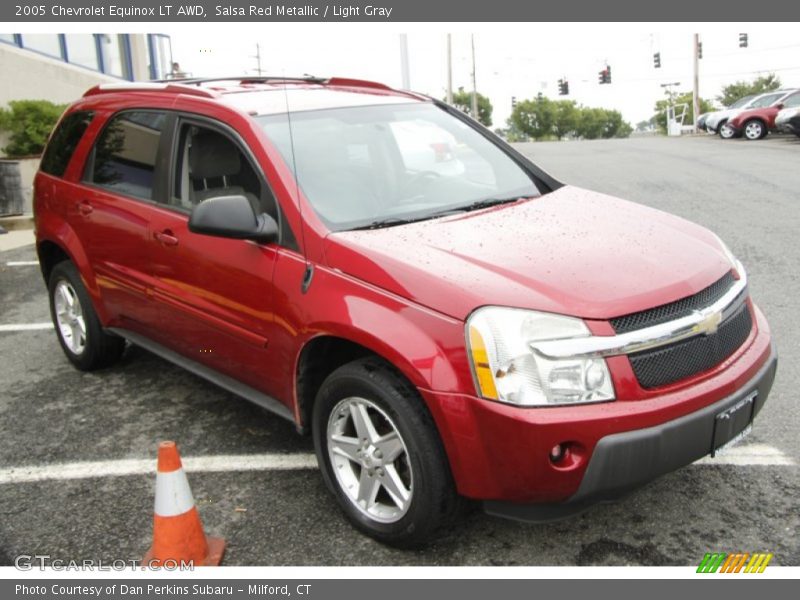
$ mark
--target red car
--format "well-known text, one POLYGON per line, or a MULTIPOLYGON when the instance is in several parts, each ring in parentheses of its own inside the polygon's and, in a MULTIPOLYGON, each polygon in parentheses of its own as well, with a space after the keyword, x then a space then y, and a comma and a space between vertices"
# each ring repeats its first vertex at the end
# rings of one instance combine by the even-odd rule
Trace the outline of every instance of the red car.
POLYGON ((750 298, 745 270, 715 234, 676 216, 558 182, 489 131, 452 107, 424 96, 357 80, 260 78, 97 86, 66 111, 50 140, 35 182, 37 246, 59 342, 70 361, 84 371, 112 365, 132 342, 272 411, 313 437, 323 477, 349 519, 365 533, 395 546, 420 544, 454 516, 465 499, 482 501, 488 513, 533 521, 567 515, 595 501, 610 499, 710 453, 746 434, 769 394, 777 364, 766 319, 750 298))
POLYGON ((796 90, 791 90, 767 107, 746 110, 731 119, 727 122, 728 126, 732 129, 735 137, 743 136, 749 140, 754 140, 761 139, 767 136, 770 130, 775 129, 775 121, 778 114, 788 100, 800 95, 800 91, 796 90))

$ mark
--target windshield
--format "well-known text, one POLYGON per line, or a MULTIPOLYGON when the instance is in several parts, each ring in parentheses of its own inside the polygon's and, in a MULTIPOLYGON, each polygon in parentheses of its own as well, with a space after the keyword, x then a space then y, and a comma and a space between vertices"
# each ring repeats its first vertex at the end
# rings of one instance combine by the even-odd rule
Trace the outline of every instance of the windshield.
POLYGON ((417 103, 304 111, 291 114, 291 136, 286 114, 255 117, 291 169, 295 169, 299 185, 321 219, 333 231, 373 226, 384 226, 433 217, 453 211, 479 208, 497 202, 541 195, 531 177, 509 156, 471 127, 430 103, 417 103))
POLYGON ((731 105, 729 108, 739 108, 743 107, 749 103, 755 96, 751 95, 739 99, 733 103, 731 105))

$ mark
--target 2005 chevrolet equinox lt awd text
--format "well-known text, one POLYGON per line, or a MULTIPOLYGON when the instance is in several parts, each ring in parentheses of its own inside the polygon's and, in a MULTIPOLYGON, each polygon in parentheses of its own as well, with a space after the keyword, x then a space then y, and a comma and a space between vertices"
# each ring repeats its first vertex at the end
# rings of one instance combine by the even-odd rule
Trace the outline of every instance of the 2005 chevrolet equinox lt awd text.
POLYGON ((38 253, 58 338, 68 359, 83 371, 108 366, 120 357, 128 340, 278 414, 312 435, 323 478, 354 526, 383 542, 404 546, 420 544, 455 516, 466 499, 479 500, 490 514, 535 521, 565 516, 597 501, 608 500, 741 439, 766 401, 777 366, 767 321, 749 296, 745 269, 714 233, 670 214, 560 183, 463 113, 431 98, 360 80, 267 77, 103 85, 91 89, 65 112, 48 143, 34 187, 38 253))

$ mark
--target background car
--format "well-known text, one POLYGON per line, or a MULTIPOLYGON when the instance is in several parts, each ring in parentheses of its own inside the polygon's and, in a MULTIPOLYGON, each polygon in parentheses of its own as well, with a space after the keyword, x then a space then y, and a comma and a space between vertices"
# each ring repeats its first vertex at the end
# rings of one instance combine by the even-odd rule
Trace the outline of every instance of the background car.
POLYGON ((729 139, 735 137, 736 133, 731 129, 726 126, 730 119, 736 116, 745 110, 766 107, 777 101, 787 93, 794 90, 781 90, 758 95, 754 97, 747 97, 740 100, 735 103, 728 109, 714 113, 706 119, 706 125, 707 131, 718 133, 724 139, 729 139))
POLYGON ((800 92, 794 91, 783 95, 769 106, 749 109, 729 119, 725 126, 731 129, 735 137, 742 136, 749 140, 756 140, 766 137, 771 129, 775 129, 775 122, 779 111, 784 108, 787 101, 797 102, 800 92))
POLYGON ((775 120, 775 129, 788 133, 793 133, 800 137, 800 92, 786 99, 783 103, 784 107, 778 113, 775 120))

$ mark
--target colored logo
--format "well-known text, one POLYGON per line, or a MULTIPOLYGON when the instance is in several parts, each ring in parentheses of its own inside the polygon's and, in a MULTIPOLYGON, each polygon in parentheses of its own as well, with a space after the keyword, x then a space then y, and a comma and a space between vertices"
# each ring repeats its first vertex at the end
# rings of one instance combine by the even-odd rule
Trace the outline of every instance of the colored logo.
POLYGON ((763 573, 773 556, 773 553, 706 553, 703 559, 697 569, 696 573, 763 573))

